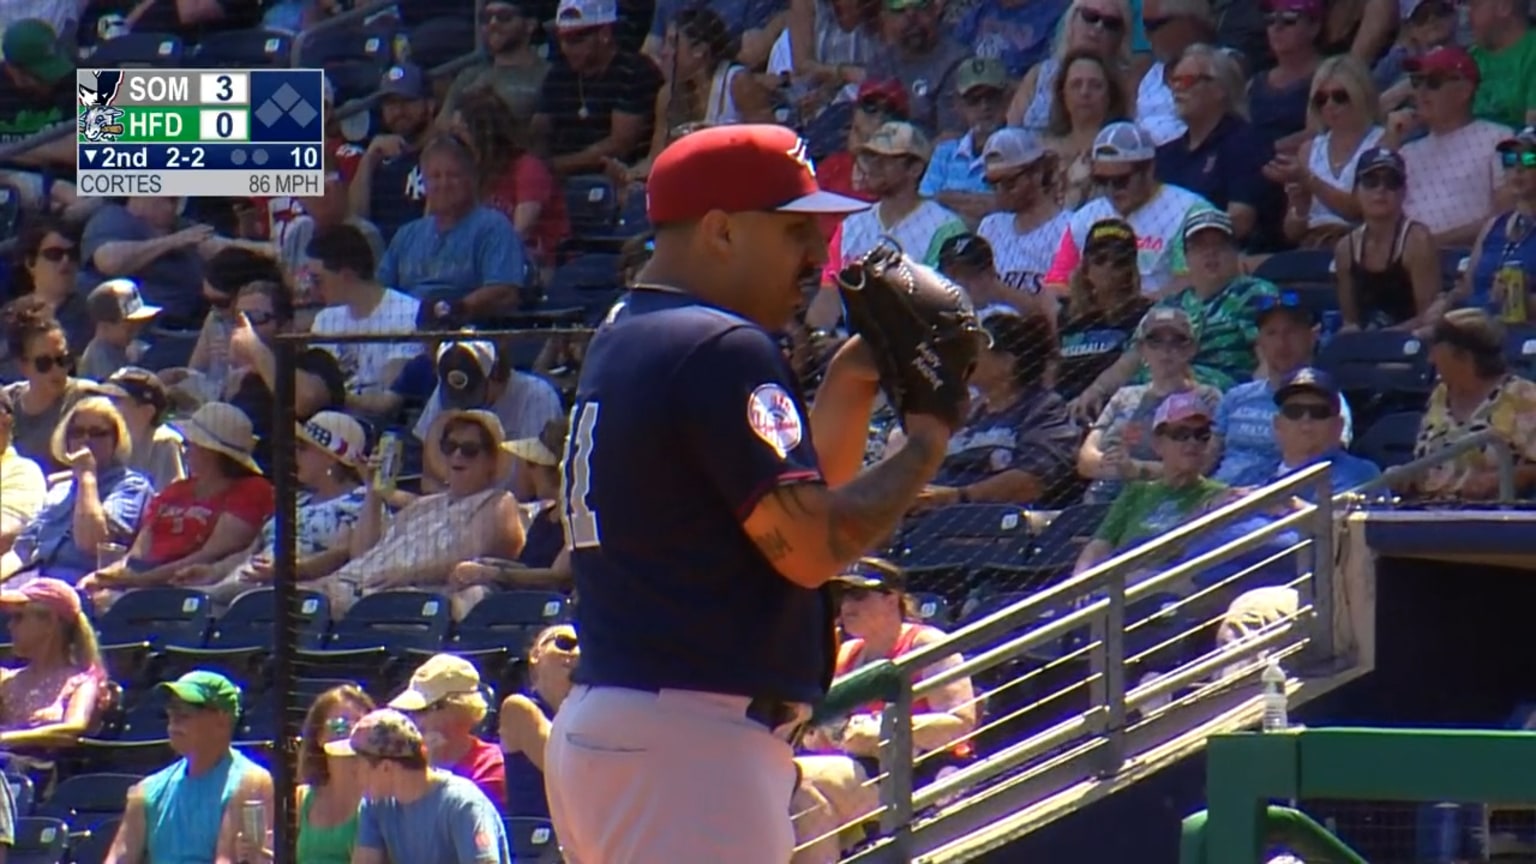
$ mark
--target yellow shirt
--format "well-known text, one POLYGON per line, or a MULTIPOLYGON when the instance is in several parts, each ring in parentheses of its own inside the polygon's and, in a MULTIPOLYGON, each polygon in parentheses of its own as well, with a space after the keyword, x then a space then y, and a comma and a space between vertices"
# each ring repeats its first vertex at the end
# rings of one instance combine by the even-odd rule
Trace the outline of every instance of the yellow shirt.
POLYGON ((0 516, 17 520, 24 524, 30 521, 40 511, 46 492, 46 482, 42 469, 32 460, 21 456, 9 445, 0 455, 0 516))

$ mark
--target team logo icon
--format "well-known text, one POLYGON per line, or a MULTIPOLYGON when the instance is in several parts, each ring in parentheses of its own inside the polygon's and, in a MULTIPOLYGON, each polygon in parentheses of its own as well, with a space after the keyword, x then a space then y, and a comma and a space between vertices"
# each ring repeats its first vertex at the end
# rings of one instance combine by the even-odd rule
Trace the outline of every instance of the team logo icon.
POLYGON ((798 409, 792 397, 785 388, 777 384, 765 384, 756 388, 749 397, 748 410, 748 423, 757 436, 772 448, 782 460, 801 443, 803 436, 803 423, 798 409))
POLYGON ((115 70, 81 70, 77 81, 80 111, 79 116, 79 130, 82 137, 90 143, 117 141, 126 131, 121 121, 124 113, 121 109, 113 106, 123 82, 124 72, 115 70))

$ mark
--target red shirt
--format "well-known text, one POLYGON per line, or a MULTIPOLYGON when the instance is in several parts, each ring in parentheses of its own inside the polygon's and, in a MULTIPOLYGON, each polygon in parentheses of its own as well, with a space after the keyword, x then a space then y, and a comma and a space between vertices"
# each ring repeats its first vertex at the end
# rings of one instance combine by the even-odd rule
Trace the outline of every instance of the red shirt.
POLYGON ((272 485, 262 476, 239 478, 217 496, 204 500, 196 499, 195 482, 190 478, 175 481, 151 500, 141 524, 150 542, 144 558, 150 564, 156 566, 179 560, 202 548, 210 537, 219 518, 227 514, 254 527, 260 527, 275 511, 275 495, 272 485))
POLYGON ((537 203, 542 205, 538 221, 523 239, 528 253, 540 267, 551 267, 556 263, 555 256, 561 242, 569 235, 571 230, 563 191, 550 170, 540 158, 524 153, 496 180, 483 204, 500 212, 515 224, 515 209, 521 203, 537 203))
MULTIPOLYGON (((257 212, 257 225, 267 232, 266 236, 256 239, 279 240, 287 226, 305 212, 301 200, 295 197, 277 196, 273 197, 252 197, 252 202, 257 212)), ((336 169, 344 184, 350 183, 364 154, 364 149, 339 137, 327 140, 327 147, 333 157, 336 169)))
POLYGON ((463 759, 448 768, 452 773, 472 781, 494 802, 500 812, 506 810, 506 784, 504 754, 499 747, 476 737, 463 759))

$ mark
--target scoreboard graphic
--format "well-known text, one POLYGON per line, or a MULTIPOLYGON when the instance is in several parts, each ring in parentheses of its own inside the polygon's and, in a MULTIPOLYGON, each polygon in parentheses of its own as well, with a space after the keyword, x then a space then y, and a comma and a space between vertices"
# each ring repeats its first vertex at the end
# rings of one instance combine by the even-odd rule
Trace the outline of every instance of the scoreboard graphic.
POLYGON ((78 112, 77 157, 77 192, 86 197, 163 196, 190 197, 309 196, 322 194, 325 183, 324 82, 322 70, 157 70, 153 69, 81 70, 77 72, 78 112))

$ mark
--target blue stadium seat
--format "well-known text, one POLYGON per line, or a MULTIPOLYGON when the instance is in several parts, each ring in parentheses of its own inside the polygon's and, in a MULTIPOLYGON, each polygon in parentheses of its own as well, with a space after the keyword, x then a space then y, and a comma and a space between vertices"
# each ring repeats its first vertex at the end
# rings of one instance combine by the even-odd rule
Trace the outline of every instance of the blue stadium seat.
POLYGON ((83 835, 74 837, 71 841, 69 850, 72 864, 103 864, 114 840, 120 823, 120 819, 109 819, 99 823, 83 835))
POLYGON ((1351 449, 1354 455, 1370 460, 1384 469, 1412 461, 1422 415, 1418 412, 1407 411, 1387 414, 1376 419, 1362 435, 1357 436, 1351 449))
POLYGON ((949 600, 941 594, 929 592, 916 592, 911 595, 919 619, 922 623, 948 630, 951 623, 951 610, 949 600))
POLYGON ((575 257, 558 267, 545 287, 542 306, 551 309, 581 309, 584 320, 596 324, 621 292, 618 269, 619 255, 590 252, 575 257))
POLYGON ((1440 250, 1440 263, 1444 290, 1450 290, 1456 285, 1460 278, 1460 265, 1462 260, 1468 258, 1471 250, 1467 248, 1449 248, 1440 250))
POLYGON ((1029 526, 1023 507, 1005 504, 959 504, 933 510, 908 520, 901 529, 893 559, 906 570, 912 583, 924 590, 939 590, 944 587, 953 588, 954 577, 961 574, 977 580, 1018 578, 1023 572, 1022 568, 1029 545, 1029 526))
MULTIPOLYGON (((519 669, 527 649, 538 632, 549 625, 570 620, 570 600, 556 592, 532 591, 504 591, 490 594, 474 606, 465 616, 444 649, 464 657, 476 665, 485 681, 508 684, 508 670, 519 669)), ((414 652, 419 663, 426 652, 414 652)))
POLYGON ((440 594, 418 591, 386 591, 362 597, 335 626, 321 649, 299 651, 297 660, 300 667, 321 677, 345 677, 381 684, 397 668, 391 661, 411 650, 433 652, 442 650, 451 626, 451 608, 447 599, 440 594))
POLYGON ((324 72, 336 93, 336 105, 343 105, 351 101, 363 99, 378 89, 381 75, 378 65, 368 60, 349 60, 330 64, 325 67, 324 72))
POLYGON ((444 15, 440 10, 436 16, 410 28, 407 40, 409 47, 408 60, 427 72, 454 60, 473 54, 476 49, 476 27, 472 12, 461 17, 444 15))
MULTIPOLYGON (((246 684, 247 692, 260 692, 264 676, 264 665, 272 649, 277 618, 276 593, 272 588, 251 591, 237 598, 223 616, 214 622, 205 644, 201 647, 170 645, 161 648, 159 672, 162 678, 170 678, 195 668, 212 669, 246 684)), ((296 646, 304 650, 320 648, 330 624, 330 605, 327 596, 318 592, 300 590, 299 595, 299 627, 296 646)))
POLYGON ((550 820, 534 817, 514 817, 505 818, 504 822, 514 860, 522 864, 553 864, 561 859, 550 820))
POLYGON ((35 785, 32 779, 24 774, 5 772, 4 779, 10 786, 17 817, 23 817, 31 815, 36 797, 35 785))
POLYGON ((474 0, 402 0, 396 4, 402 23, 408 26, 414 27, 435 19, 446 17, 473 21, 476 7, 474 0))
POLYGON ((610 181, 604 175, 577 175, 565 179, 565 192, 569 219, 574 235, 579 238, 588 234, 604 234, 612 228, 617 218, 617 200, 610 181))
POLYGON ((292 53, 292 36, 283 32, 252 29, 222 31, 208 34, 201 39, 192 57, 197 66, 204 68, 283 68, 289 67, 292 53))
POLYGON ((1089 504, 1085 503, 1064 508, 1031 542, 1025 566, 1034 576, 1050 581, 1070 573, 1084 547, 1092 537, 1109 508, 1109 504, 1089 504))
POLYGON ((141 32, 126 34, 100 43, 89 58, 90 66, 97 68, 145 68, 152 67, 173 68, 182 66, 186 51, 183 41, 176 35, 164 33, 141 32))
POLYGON ((39 808, 39 814, 63 820, 75 831, 83 831, 121 817, 124 810, 129 789, 143 778, 139 775, 119 773, 91 773, 72 776, 61 780, 46 804, 39 808))
POLYGON ((86 764, 101 770, 147 772, 163 767, 174 756, 169 747, 168 719, 165 712, 166 704, 164 696, 154 690, 141 695, 113 730, 103 730, 102 735, 82 738, 79 744, 79 755, 86 764))
POLYGON ((146 671, 150 653, 155 648, 167 645, 202 646, 211 621, 211 603, 203 592, 187 588, 154 587, 131 590, 118 599, 98 621, 99 638, 104 659, 114 679, 127 684, 141 682, 146 671))
POLYGON ((378 77, 391 60, 392 39, 390 34, 361 28, 340 27, 317 32, 304 39, 296 48, 296 68, 327 68, 339 63, 361 61, 372 65, 374 72, 374 84, 378 83, 378 77))
POLYGON ((1388 411, 1422 407, 1434 384, 1434 374, 1428 360, 1428 344, 1423 340, 1405 331, 1384 330, 1338 334, 1320 353, 1318 364, 1332 374, 1338 387, 1349 398, 1358 422, 1388 411))
POLYGON ((1529 378, 1536 374, 1536 328, 1529 325, 1507 327, 1505 349, 1506 359, 1512 371, 1524 377, 1529 378))
POLYGON ((1283 286, 1299 285, 1333 284, 1334 253, 1332 249, 1316 250, 1281 251, 1268 257, 1255 269, 1254 275, 1283 286))
POLYGON ((19 233, 22 211, 22 195, 18 188, 8 183, 0 183, 0 237, 15 237, 19 233))
POLYGON ((27 817, 18 819, 14 827, 14 841, 5 858, 7 864, 63 864, 69 836, 68 825, 62 819, 45 817, 27 817))

